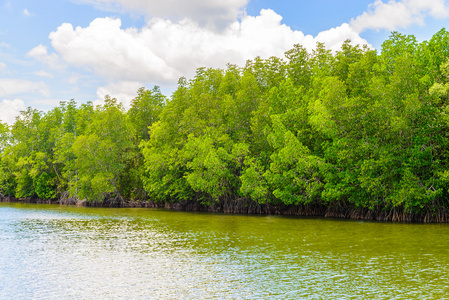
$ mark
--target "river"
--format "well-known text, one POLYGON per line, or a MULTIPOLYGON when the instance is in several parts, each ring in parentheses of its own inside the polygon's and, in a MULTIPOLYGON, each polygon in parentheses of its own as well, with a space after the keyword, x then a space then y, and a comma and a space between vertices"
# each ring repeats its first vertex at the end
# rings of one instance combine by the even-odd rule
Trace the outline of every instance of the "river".
POLYGON ((445 299, 449 294, 449 224, 414 224, 337 220, 317 218, 292 218, 276 216, 251 216, 179 212, 151 209, 109 209, 68 206, 0 203, 0 299, 249 299, 445 299))

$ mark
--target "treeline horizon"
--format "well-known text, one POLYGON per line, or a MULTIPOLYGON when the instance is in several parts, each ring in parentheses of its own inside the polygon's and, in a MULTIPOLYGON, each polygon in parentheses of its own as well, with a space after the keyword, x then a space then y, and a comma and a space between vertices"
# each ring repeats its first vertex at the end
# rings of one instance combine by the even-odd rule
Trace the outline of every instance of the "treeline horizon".
POLYGON ((0 123, 0 196, 6 197, 51 199, 72 198, 94 202, 135 200, 168 203, 196 201, 206 205, 221 203, 269 205, 297 205, 307 207, 326 207, 330 209, 382 212, 398 211, 407 215, 434 215, 447 216, 449 205, 449 140, 449 33, 443 28, 429 40, 419 43, 414 36, 395 32, 383 43, 380 54, 366 46, 355 46, 346 41, 338 52, 332 52, 320 43, 311 53, 299 44, 286 52, 284 58, 252 59, 243 66, 228 65, 226 69, 199 68, 192 79, 181 78, 175 91, 170 98, 162 94, 159 88, 139 89, 128 110, 116 99, 107 96, 103 105, 94 106, 91 102, 79 105, 72 99, 45 113, 32 108, 23 111, 12 126, 0 123))

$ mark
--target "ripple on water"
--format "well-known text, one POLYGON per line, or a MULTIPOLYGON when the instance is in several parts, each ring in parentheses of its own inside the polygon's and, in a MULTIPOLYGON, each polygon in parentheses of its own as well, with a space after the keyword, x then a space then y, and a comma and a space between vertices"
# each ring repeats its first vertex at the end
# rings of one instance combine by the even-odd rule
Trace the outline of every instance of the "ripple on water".
POLYGON ((0 298, 42 299, 63 298, 84 299, 88 298, 117 299, 206 299, 219 298, 242 299, 356 299, 365 298, 388 299, 443 299, 449 292, 447 285, 449 272, 446 251, 449 241, 449 227, 444 225, 428 225, 358 222, 318 219, 303 219, 272 217, 257 217, 205 214, 195 214, 139 209, 104 209, 21 205, 0 205, 0 298))

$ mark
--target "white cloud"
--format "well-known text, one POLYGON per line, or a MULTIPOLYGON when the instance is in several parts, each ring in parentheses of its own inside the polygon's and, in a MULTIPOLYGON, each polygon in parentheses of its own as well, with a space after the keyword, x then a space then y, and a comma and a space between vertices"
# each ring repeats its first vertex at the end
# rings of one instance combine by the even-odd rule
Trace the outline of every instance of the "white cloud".
POLYGON ((20 99, 10 100, 4 99, 0 104, 0 122, 5 123, 12 125, 15 121, 16 116, 20 115, 20 111, 22 111, 26 109, 24 102, 20 99))
POLYGON ((41 44, 30 50, 27 54, 28 57, 31 57, 49 66, 54 69, 60 69, 65 67, 65 66, 59 56, 55 53, 53 53, 49 54, 46 46, 44 46, 41 44))
POLYGON ((1 62, 0 63, 0 71, 2 71, 6 70, 7 66, 5 63, 1 62))
POLYGON ((112 79, 128 79, 157 78, 162 81, 170 80, 180 75, 176 70, 172 68, 161 58, 154 53, 151 48, 158 46, 150 39, 153 37, 147 37, 146 30, 140 32, 133 28, 124 30, 120 29, 121 23, 120 19, 100 18, 93 21, 88 28, 84 28, 78 27, 74 30, 72 25, 66 23, 60 26, 56 32, 52 32, 50 35, 54 49, 59 52, 63 59, 70 64, 77 66, 83 66, 93 70, 96 73, 112 79))
POLYGON ((49 96, 49 90, 46 84, 42 82, 33 82, 28 80, 0 78, 0 97, 4 97, 12 95, 20 94, 24 93, 35 92, 39 93, 45 96, 49 96))
POLYGON ((76 85, 78 82, 80 78, 80 76, 75 74, 73 74, 66 80, 64 80, 68 83, 72 85, 76 85))
POLYGON ((47 72, 43 70, 38 71, 34 72, 35 75, 41 77, 49 78, 53 78, 53 75, 52 74, 47 72))
POLYGON ((33 108, 38 106, 40 110, 46 112, 44 111, 49 110, 59 105, 61 101, 61 99, 46 98, 44 99, 36 99, 29 101, 29 103, 33 108))
POLYGON ((340 27, 332 28, 326 31, 321 32, 315 37, 314 41, 324 42, 326 46, 332 50, 336 51, 341 49, 342 43, 346 40, 351 40, 351 44, 367 45, 370 47, 372 46, 364 39, 360 37, 359 33, 354 30, 349 24, 343 23, 340 27))
MULTIPOLYGON (((66 23, 50 34, 53 47, 66 62, 74 66, 87 68, 113 82, 124 81, 140 81, 159 84, 176 82, 180 76, 192 77, 197 67, 225 67, 227 63, 244 64, 246 60, 259 56, 266 58, 273 56, 282 57, 284 52, 292 48, 294 44, 299 43, 310 49, 314 48, 317 41, 326 43, 328 48, 337 49, 345 39, 352 39, 354 43, 367 44, 367 41, 363 39, 347 24, 325 31, 314 37, 293 30, 288 26, 281 24, 282 17, 271 10, 262 10, 259 16, 244 16, 241 21, 236 21, 219 32, 201 27, 196 23, 187 19, 177 22, 155 18, 140 30, 134 28, 122 29, 120 19, 102 18, 96 19, 86 28, 78 27, 74 29, 72 25, 66 23)), ((32 50, 28 55, 39 57, 47 54, 47 49, 41 45, 32 50)))
POLYGON ((48 54, 47 49, 47 47, 46 47, 41 44, 40 45, 34 48, 27 53, 28 56, 34 57, 38 57, 43 56, 48 54))
POLYGON ((444 0, 428 0, 424 1, 420 0, 410 0, 396 1, 390 0, 387 4, 380 0, 376 0, 373 4, 370 5, 369 11, 364 13, 351 21, 351 26, 355 31, 359 33, 367 29, 373 29, 378 30, 380 29, 395 30, 399 28, 406 28, 413 24, 424 25, 424 21, 427 16, 431 16, 435 18, 447 18, 449 15, 449 10, 444 0))
POLYGON ((29 17, 32 15, 27 9, 24 9, 22 13, 24 16, 29 17))
POLYGON ((191 0, 187 1, 183 0, 167 0, 167 1, 153 0, 75 0, 75 2, 88 3, 103 9, 113 11, 126 11, 142 13, 149 17, 155 17, 168 18, 174 20, 180 20, 186 18, 193 20, 198 23, 202 27, 208 27, 214 29, 220 29, 224 28, 230 23, 234 22, 241 13, 242 15, 242 9, 248 4, 249 0, 206 0, 191 0))
POLYGON ((137 96, 137 90, 144 85, 139 82, 129 81, 123 81, 119 82, 110 84, 105 87, 100 87, 97 91, 97 97, 99 98, 92 103, 95 105, 103 104, 105 96, 108 95, 114 98, 123 103, 124 107, 128 109, 132 100, 137 96))

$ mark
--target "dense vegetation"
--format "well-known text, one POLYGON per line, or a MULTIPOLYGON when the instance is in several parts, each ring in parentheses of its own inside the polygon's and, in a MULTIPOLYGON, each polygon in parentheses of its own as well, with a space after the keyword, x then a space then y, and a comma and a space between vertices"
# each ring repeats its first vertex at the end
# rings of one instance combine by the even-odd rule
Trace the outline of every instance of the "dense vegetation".
POLYGON ((231 203, 235 205, 296 205, 304 208, 319 207, 338 213, 357 211, 364 214, 384 212, 387 217, 395 214, 437 216, 437 220, 447 220, 446 210, 449 206, 449 148, 448 139, 449 117, 449 33, 443 29, 426 42, 418 43, 414 36, 394 33, 383 43, 381 53, 345 42, 339 52, 333 53, 320 44, 311 54, 298 44, 285 54, 285 58, 253 59, 243 67, 229 65, 226 70, 199 68, 192 80, 181 78, 171 98, 164 97, 157 87, 152 90, 140 89, 129 110, 125 110, 117 100, 106 97, 104 105, 95 107, 90 103, 78 106, 72 99, 45 113, 29 108, 20 115, 13 126, 0 125, 0 193, 17 197, 36 197, 47 199, 70 197, 95 201, 151 200, 157 202, 199 201, 204 204, 231 203))

